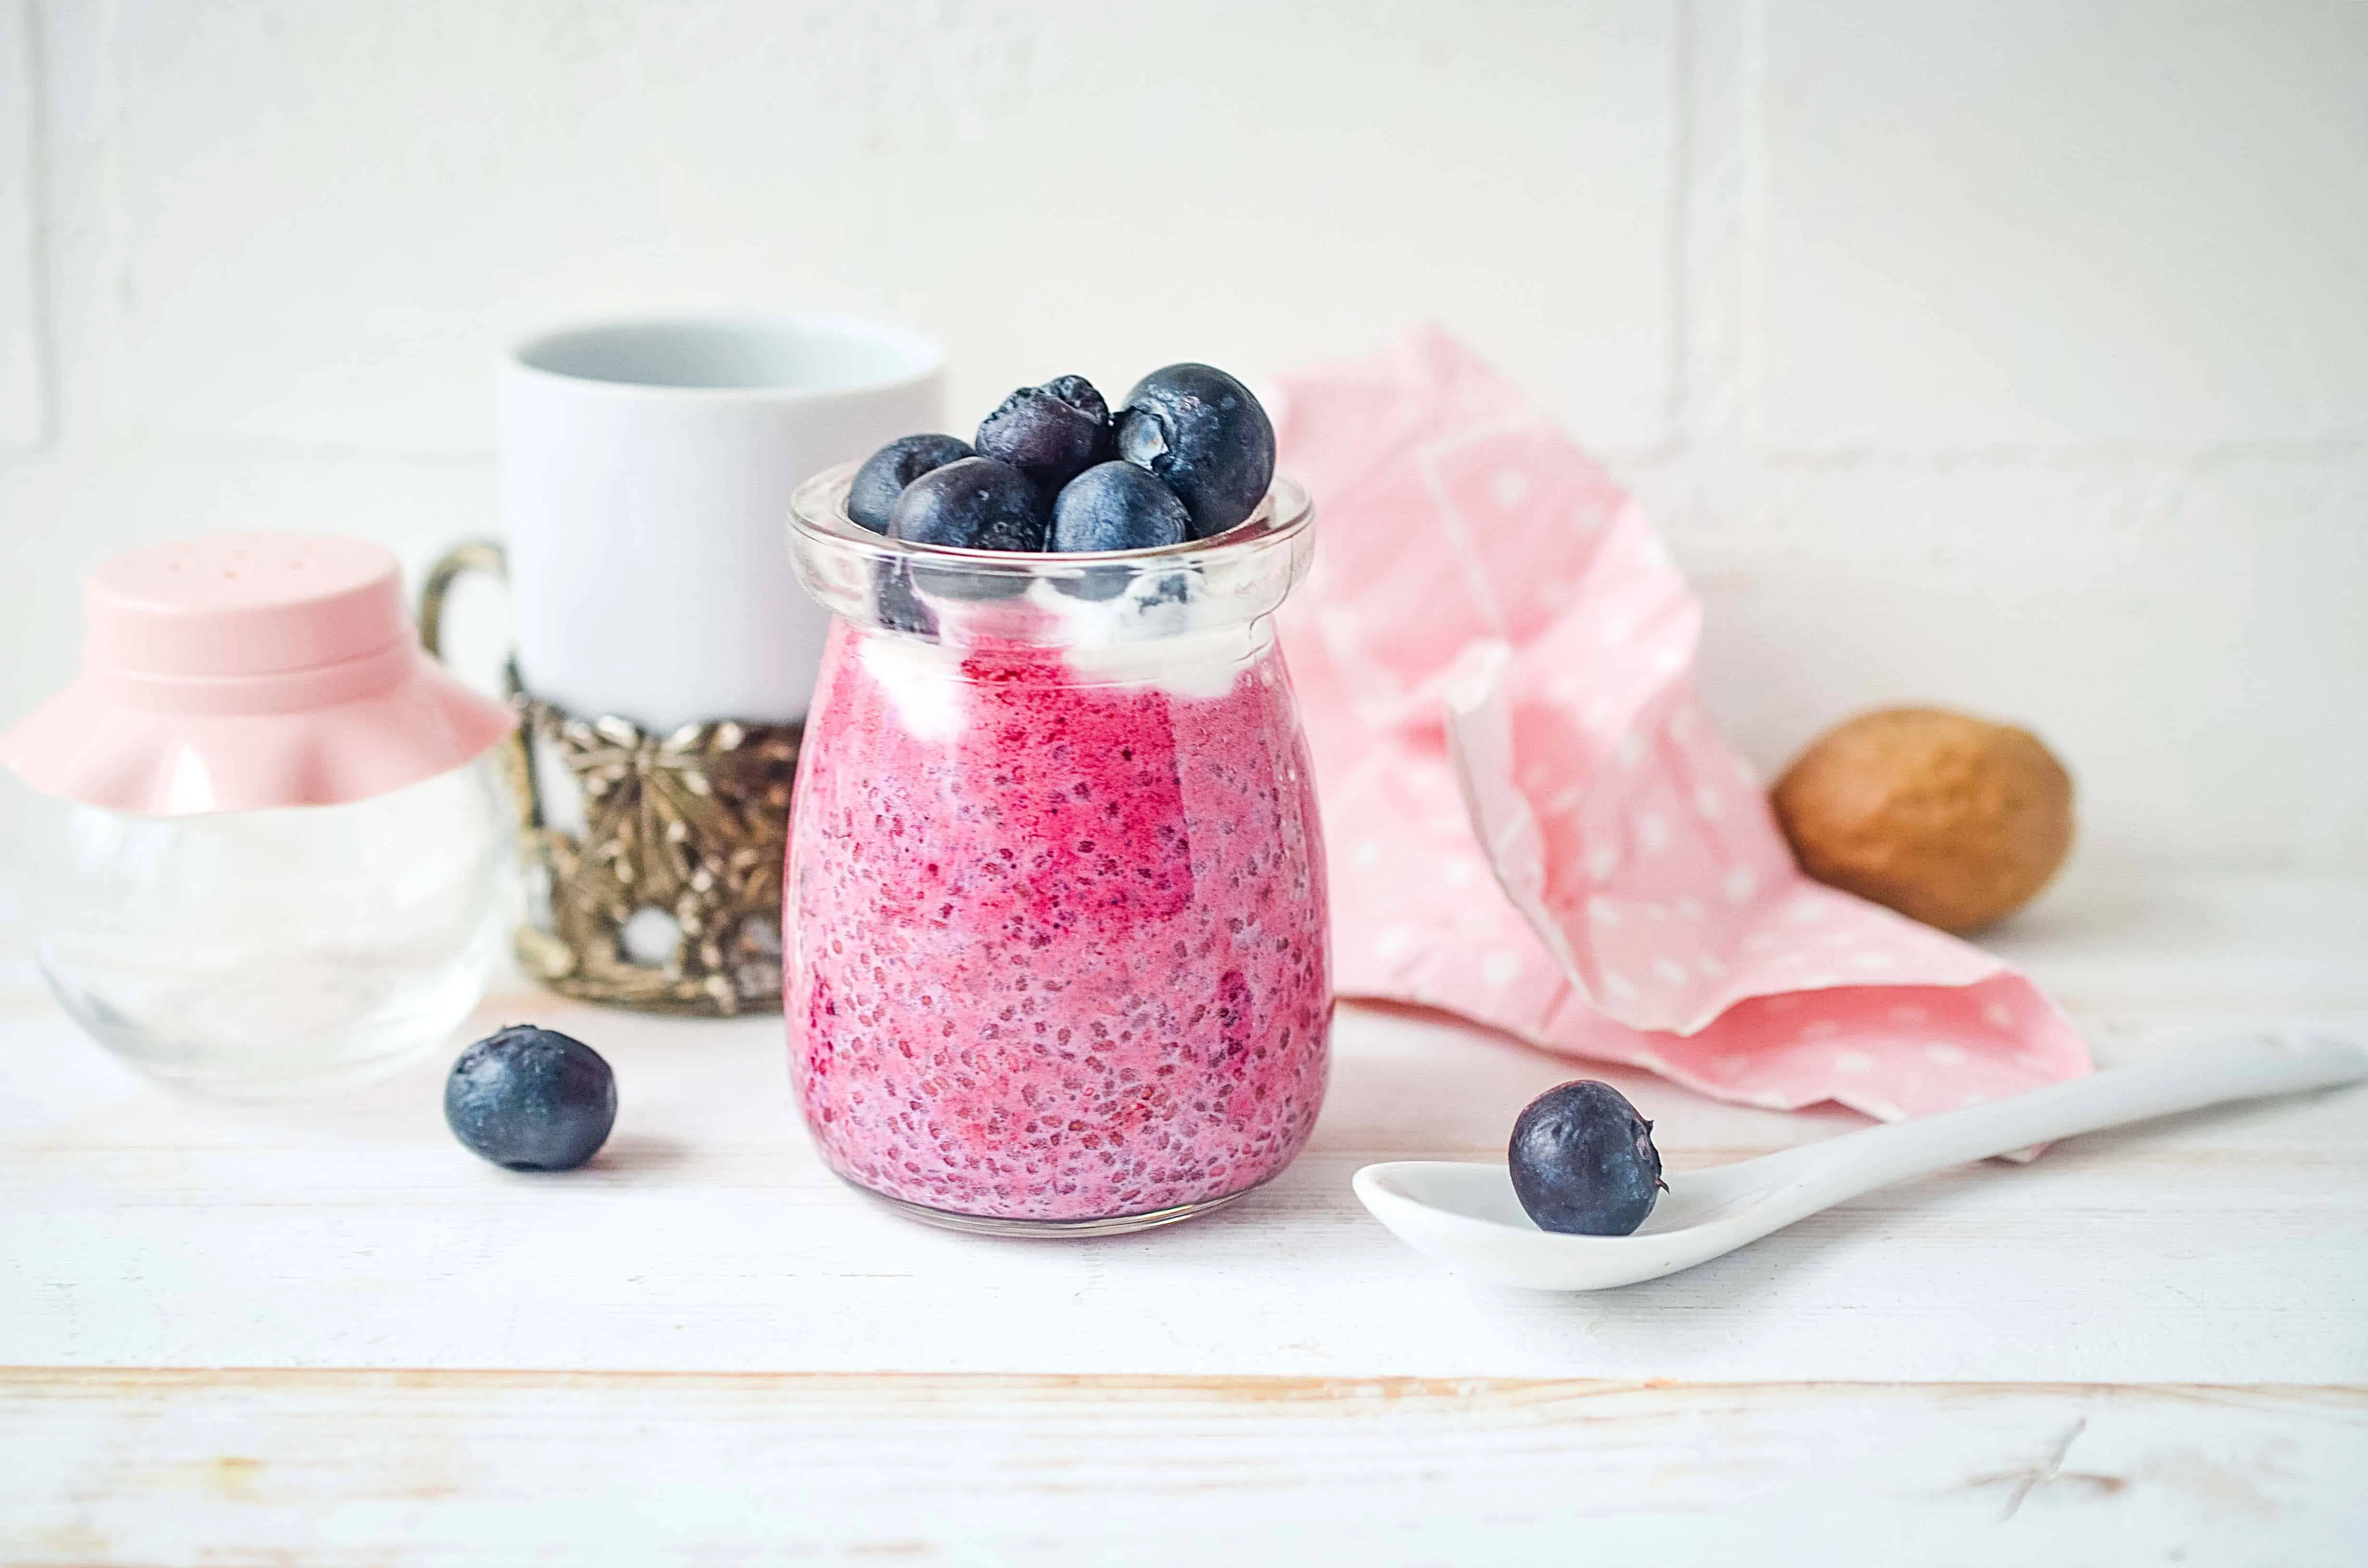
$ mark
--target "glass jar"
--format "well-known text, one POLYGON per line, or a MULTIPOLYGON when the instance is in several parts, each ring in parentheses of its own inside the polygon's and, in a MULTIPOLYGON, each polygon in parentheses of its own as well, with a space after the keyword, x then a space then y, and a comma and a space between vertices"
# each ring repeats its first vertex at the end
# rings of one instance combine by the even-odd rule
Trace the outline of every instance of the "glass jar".
POLYGON ((224 1097, 255 1098, 330 1089, 387 1072, 448 1039, 479 999, 508 931, 511 832, 490 760, 482 758, 423 782, 348 804, 166 816, 140 815, 81 802, 34 796, 27 808, 37 963, 58 1000, 89 1035, 145 1074, 177 1086, 224 1097))
POLYGON ((1270 618, 1310 559, 1312 510, 1302 489, 1280 477, 1254 517, 1219 539, 1141 552, 1037 556, 916 547, 863 530, 844 511, 851 467, 809 481, 793 501, 792 547, 802 581, 835 617, 800 761, 785 877, 785 1008, 798 1101, 826 1161, 841 1177, 924 1221, 990 1233, 1115 1233, 1183 1220, 1231 1201, 1281 1171, 1305 1143, 1325 1092, 1331 1005, 1326 878, 1309 757, 1270 618))
POLYGON ((38 964, 62 1004, 89 1035, 144 1073, 179 1086, 232 1097, 268 1097, 345 1085, 441 1043, 475 1004, 500 948, 509 906, 511 830, 488 753, 514 726, 509 710, 470 690, 426 656, 416 635, 393 553, 368 542, 323 534, 211 535, 149 547, 105 562, 86 585, 87 631, 80 676, 0 736, 0 761, 31 788, 17 813, 38 964))

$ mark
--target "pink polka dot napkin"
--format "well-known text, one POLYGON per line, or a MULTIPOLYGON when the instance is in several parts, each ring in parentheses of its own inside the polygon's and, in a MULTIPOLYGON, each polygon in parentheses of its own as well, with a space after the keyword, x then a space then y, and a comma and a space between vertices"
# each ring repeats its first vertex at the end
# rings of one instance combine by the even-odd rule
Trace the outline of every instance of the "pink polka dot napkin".
POLYGON ((2081 1038, 2030 982, 1978 949, 1801 875, 1752 773, 1707 721, 1692 687, 1702 610, 1634 501, 1502 378, 1446 334, 1431 329, 1370 361, 1286 377, 1275 401, 1283 462, 1317 497, 1320 541, 1312 575, 1283 611, 1283 636, 1315 753, 1331 869, 1338 990, 1448 1009, 1556 1051, 1637 1065, 1719 1098, 1784 1109, 1831 1100, 1889 1120, 2003 1096, 2090 1070, 2081 1038))

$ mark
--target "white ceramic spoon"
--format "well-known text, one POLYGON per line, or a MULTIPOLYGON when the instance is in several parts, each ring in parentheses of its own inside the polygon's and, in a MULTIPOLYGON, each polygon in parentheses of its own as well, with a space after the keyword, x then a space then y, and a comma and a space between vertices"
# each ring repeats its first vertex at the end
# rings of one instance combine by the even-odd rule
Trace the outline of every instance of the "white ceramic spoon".
POLYGON ((1839 1202, 1890 1183, 2073 1135, 2230 1101, 2338 1085, 2368 1078, 2368 1051, 2326 1036, 2246 1039, 2201 1048, 2147 1065, 2105 1071, 2000 1101, 1874 1128, 1750 1160, 1668 1176, 1668 1187, 1638 1233, 1617 1238, 1543 1232, 1521 1210, 1503 1163, 1396 1162, 1365 1166, 1352 1178, 1356 1195, 1381 1222, 1417 1250, 1473 1277, 1505 1285, 1553 1290, 1593 1290, 1656 1278, 1705 1262, 1839 1202))

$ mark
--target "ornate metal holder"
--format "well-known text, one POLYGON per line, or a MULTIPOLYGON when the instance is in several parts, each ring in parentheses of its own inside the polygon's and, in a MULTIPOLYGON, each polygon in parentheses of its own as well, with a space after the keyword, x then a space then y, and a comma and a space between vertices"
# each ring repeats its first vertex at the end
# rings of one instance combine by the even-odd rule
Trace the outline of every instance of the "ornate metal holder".
MULTIPOLYGON (((564 994, 613 1006, 682 1015, 723 1016, 780 1009, 781 872, 802 726, 711 722, 655 735, 618 716, 580 719, 523 691, 513 664, 507 687, 521 724, 499 752, 518 814, 528 912, 516 936, 516 953, 527 973, 564 994), (581 828, 552 826, 569 801, 580 802, 581 828)), ((431 571, 422 597, 421 633, 429 652, 440 653, 443 603, 458 579, 473 572, 503 575, 501 547, 482 541, 454 548, 431 571)))

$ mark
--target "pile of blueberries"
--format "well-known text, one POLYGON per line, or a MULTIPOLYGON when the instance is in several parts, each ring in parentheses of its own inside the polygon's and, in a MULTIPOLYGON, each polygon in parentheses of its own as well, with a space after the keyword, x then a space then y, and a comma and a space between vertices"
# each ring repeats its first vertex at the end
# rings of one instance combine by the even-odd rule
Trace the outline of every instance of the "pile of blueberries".
POLYGON ((906 436, 882 448, 857 471, 848 499, 848 517, 864 528, 912 543, 975 550, 1075 552, 1151 549, 1216 537, 1249 518, 1273 478, 1275 445, 1271 422, 1256 398, 1237 379, 1210 366, 1185 362, 1156 370, 1137 382, 1115 413, 1087 378, 1070 374, 1016 392, 981 423, 972 444, 940 433, 906 436))

